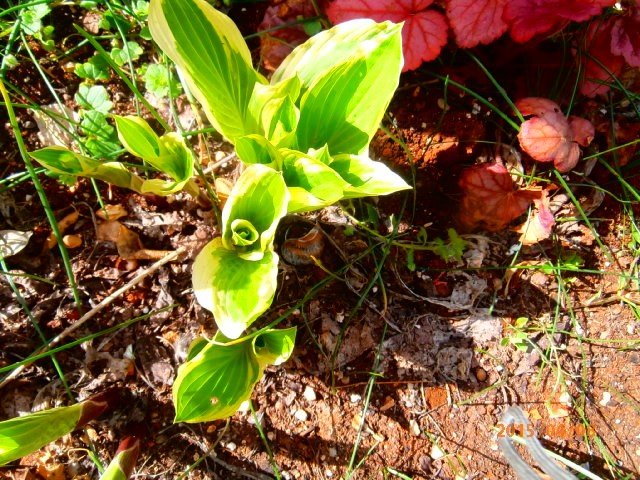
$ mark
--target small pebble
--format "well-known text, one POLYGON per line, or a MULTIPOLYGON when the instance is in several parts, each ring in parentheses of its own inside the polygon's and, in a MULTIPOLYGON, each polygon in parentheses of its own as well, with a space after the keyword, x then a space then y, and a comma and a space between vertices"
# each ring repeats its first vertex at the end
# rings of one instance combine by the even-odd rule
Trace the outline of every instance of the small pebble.
POLYGON ((237 449, 237 445, 233 442, 230 442, 226 444, 226 448, 230 451, 235 451, 237 449))
POLYGON ((411 433, 415 436, 420 436, 421 432, 420 426, 416 420, 412 420, 410 421, 410 425, 411 433))
POLYGON ((312 402, 316 400, 316 394, 313 388, 309 386, 306 386, 304 392, 303 391, 303 396, 307 401, 312 402))
POLYGON ((437 445, 433 445, 433 447, 430 454, 431 458, 435 460, 439 459, 445 456, 445 454, 443 450, 437 445))
POLYGON ((350 402, 353 403, 358 403, 360 402, 362 398, 361 395, 357 394, 351 394, 350 397, 350 402))
POLYGON ((610 392, 606 391, 602 393, 602 399, 599 403, 599 405, 603 406, 607 406, 611 400, 611 396, 610 392))
POLYGON ((478 381, 482 382, 486 380, 487 378, 487 373, 484 369, 479 367, 475 371, 475 375, 478 381))
POLYGON ((294 417, 298 420, 302 422, 308 421, 307 420, 309 415, 308 414, 305 410, 301 409, 299 409, 294 412, 294 417))
POLYGON ((330 447, 328 450, 329 456, 333 458, 337 457, 338 455, 337 449, 334 447, 330 447))

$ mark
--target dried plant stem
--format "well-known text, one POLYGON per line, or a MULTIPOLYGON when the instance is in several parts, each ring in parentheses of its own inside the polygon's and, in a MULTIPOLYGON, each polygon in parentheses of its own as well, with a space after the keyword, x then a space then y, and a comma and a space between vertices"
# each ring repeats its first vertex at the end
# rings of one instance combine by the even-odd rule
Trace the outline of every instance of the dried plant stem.
MULTIPOLYGON (((124 293, 136 285, 142 280, 156 271, 165 264, 178 258, 186 249, 181 247, 162 258, 145 270, 142 271, 126 284, 109 295, 88 312, 58 335, 49 341, 48 344, 42 347, 33 354, 37 355, 41 354, 49 350, 60 342, 109 305, 116 299, 124 293)), ((7 384, 18 376, 31 362, 21 365, 14 370, 0 382, 0 388, 2 388, 7 384)))

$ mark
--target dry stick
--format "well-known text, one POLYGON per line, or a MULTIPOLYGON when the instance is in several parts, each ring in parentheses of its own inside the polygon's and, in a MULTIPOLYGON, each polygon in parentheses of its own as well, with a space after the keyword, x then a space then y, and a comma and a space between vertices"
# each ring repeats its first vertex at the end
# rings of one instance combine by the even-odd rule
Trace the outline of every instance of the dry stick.
MULTIPOLYGON (((37 350, 34 354, 38 355, 47 351, 52 347, 59 343, 65 338, 106 307, 122 294, 137 284, 143 279, 153 273, 165 264, 175 259, 186 250, 183 246, 164 257, 139 274, 126 284, 106 297, 92 309, 54 338, 46 345, 37 350)), ((28 366, 33 362, 29 362, 21 365, 11 372, 0 384, 1 389, 8 383, 14 379, 28 366)))

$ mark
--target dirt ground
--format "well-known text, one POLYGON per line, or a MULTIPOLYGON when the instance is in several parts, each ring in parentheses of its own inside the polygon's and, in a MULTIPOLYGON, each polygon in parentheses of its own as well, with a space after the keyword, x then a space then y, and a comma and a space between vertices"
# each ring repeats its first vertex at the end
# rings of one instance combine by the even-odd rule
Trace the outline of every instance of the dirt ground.
MULTIPOLYGON (((140 281, 65 340, 70 341, 148 313, 154 314, 113 333, 55 355, 76 399, 115 387, 121 399, 119 406, 85 428, 0 471, 7 478, 95 478, 97 471, 86 450, 90 444, 104 462, 113 456, 120 438, 133 433, 143 440, 136 478, 275 479, 274 465, 281 479, 384 479, 400 473, 412 479, 515 479, 496 442, 506 432, 500 418, 509 405, 518 405, 537 426, 543 446, 604 478, 640 478, 640 365, 637 280, 627 278, 639 261, 626 248, 630 240, 622 205, 610 195, 598 198, 593 187, 574 174, 567 177, 582 205, 594 204, 590 217, 604 251, 568 201, 558 200, 558 226, 552 240, 518 250, 518 232, 461 231, 457 181, 463 168, 495 155, 495 142, 515 146, 514 139, 488 109, 454 88, 446 93, 427 68, 405 76, 382 129, 375 138, 370 151, 416 186, 413 192, 326 209, 301 220, 287 219, 287 229, 302 237, 316 221, 328 239, 320 258, 324 267, 341 273, 333 280, 318 266, 282 265, 277 297, 263 324, 291 311, 281 326, 299 326, 294 356, 283 365, 269 368, 251 397, 255 416, 247 406, 229 420, 200 424, 174 424, 171 386, 191 339, 215 332, 212 317, 195 302, 190 283, 191 261, 216 231, 212 212, 181 193, 172 199, 140 195, 99 185, 106 203, 123 206, 129 214, 122 221, 149 249, 187 252, 140 281), (368 221, 371 228, 385 236, 398 220, 401 240, 417 242, 423 226, 430 240, 447 235, 447 228, 457 228, 468 243, 461 261, 446 261, 433 253, 416 251, 411 269, 406 249, 352 228, 344 210, 368 221), (525 316, 535 348, 501 343, 504 337, 515 338, 514 324, 525 316), (545 264, 559 265, 569 251, 583 259, 579 271, 544 269, 545 264)), ((24 183, 1 193, 0 229, 34 230, 28 249, 6 260, 11 272, 42 277, 14 276, 24 299, 48 339, 58 334, 79 319, 58 250, 44 247, 50 229, 31 184, 24 183)), ((69 251, 85 312, 148 268, 154 260, 123 261, 113 243, 96 240, 96 197, 88 181, 68 188, 45 176, 40 177, 58 219, 76 210, 80 214, 67 233, 82 234, 82 246, 69 251)), ((0 421, 28 411, 70 402, 50 360, 40 360, 0 389, 0 421)), ((0 367, 12 364, 38 348, 42 343, 4 279, 0 284, 0 367)), ((229 145, 209 139, 218 163, 216 175, 232 178, 239 165, 229 145)), ((33 72, 15 71, 9 79, 40 104, 50 103, 33 72)), ((513 73, 526 56, 523 52, 492 70, 514 95, 525 81, 513 73)), ((24 169, 7 126, 0 133, 5 174, 24 169)), ((448 72, 489 97, 492 89, 478 70, 463 64, 448 72)), ((620 196, 620 183, 598 162, 587 177, 604 190, 620 196)), ((18 114, 30 148, 39 147, 33 120, 25 110, 18 114)), ((59 69, 56 86, 71 100, 78 82, 59 69)), ((595 122, 607 120, 596 102, 584 102, 579 113, 595 122)), ((639 189, 638 161, 627 172, 626 180, 639 189)), ((607 149, 606 134, 599 133, 592 148, 607 149)), ((116 106, 120 113, 129 110, 124 93, 116 106)), ((500 46, 480 52, 490 58, 500 46)), ((125 92, 116 80, 109 88, 125 92)))

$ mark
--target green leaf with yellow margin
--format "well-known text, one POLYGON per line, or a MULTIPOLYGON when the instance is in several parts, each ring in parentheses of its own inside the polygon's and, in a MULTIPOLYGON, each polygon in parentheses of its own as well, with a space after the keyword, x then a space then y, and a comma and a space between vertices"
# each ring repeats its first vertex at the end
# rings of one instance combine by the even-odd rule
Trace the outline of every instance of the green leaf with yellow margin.
POLYGON ((256 83, 267 83, 253 68, 250 52, 240 32, 233 21, 204 0, 151 0, 149 11, 149 26, 153 38, 160 47, 182 70, 185 75, 188 86, 203 107, 208 119, 215 128, 233 142, 238 137, 254 133, 263 134, 248 105, 256 83))
POLYGON ((204 422, 227 418, 235 413, 243 401, 248 400, 255 385, 263 375, 264 369, 268 364, 278 365, 288 359, 294 349, 296 327, 287 329, 268 330, 253 337, 226 344, 224 336, 219 334, 210 342, 200 348, 195 356, 179 367, 178 374, 173 386, 173 399, 176 410, 175 422, 204 422))

